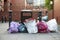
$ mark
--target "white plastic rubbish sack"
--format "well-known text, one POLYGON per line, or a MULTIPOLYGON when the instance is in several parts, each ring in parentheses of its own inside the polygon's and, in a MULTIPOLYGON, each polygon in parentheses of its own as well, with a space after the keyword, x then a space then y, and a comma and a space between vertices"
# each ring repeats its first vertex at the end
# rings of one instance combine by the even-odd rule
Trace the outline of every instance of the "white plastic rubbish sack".
POLYGON ((56 19, 52 19, 47 22, 48 28, 50 31, 56 31, 57 33, 58 29, 58 25, 56 21, 56 19))
POLYGON ((36 24, 36 20, 29 20, 29 19, 25 22, 24 23, 27 29, 28 33, 37 33, 38 31, 36 24))

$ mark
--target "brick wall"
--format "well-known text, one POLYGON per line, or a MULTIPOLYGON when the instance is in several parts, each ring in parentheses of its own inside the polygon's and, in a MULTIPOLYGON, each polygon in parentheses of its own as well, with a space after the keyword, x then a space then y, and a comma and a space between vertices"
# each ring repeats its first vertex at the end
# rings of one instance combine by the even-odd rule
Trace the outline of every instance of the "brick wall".
POLYGON ((60 23, 60 0, 54 0, 54 16, 57 20, 58 23, 60 23))
MULTIPOLYGON (((24 9, 25 7, 25 1, 23 0, 7 0, 12 3, 11 9, 13 10, 12 19, 15 20, 20 20, 21 19, 20 10, 24 9)), ((60 3, 59 5, 60 1, 60 0, 54 0, 54 16, 57 20, 60 24, 60 3)), ((48 15, 49 16, 49 20, 52 19, 52 11, 50 11, 48 15)), ((33 9, 33 6, 29 6, 28 3, 26 8, 29 9, 33 9)), ((34 13, 33 16, 33 18, 37 18, 37 13, 34 13)), ((5 14, 7 18, 8 21, 8 10, 6 14, 5 14)), ((9 9, 9 7, 6 8, 9 9)))

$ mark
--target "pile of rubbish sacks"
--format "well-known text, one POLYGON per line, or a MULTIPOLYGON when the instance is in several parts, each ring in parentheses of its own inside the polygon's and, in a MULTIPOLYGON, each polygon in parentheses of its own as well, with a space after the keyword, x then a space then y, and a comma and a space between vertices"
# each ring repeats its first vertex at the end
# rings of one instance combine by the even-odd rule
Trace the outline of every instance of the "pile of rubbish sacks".
POLYGON ((45 21, 41 21, 33 19, 34 18, 28 18, 30 19, 25 19, 25 21, 23 23, 19 22, 20 23, 13 21, 10 23, 10 27, 7 29, 9 29, 8 32, 11 33, 48 33, 52 31, 57 32, 58 32, 58 23, 57 25, 56 19, 52 19, 46 22, 45 21))

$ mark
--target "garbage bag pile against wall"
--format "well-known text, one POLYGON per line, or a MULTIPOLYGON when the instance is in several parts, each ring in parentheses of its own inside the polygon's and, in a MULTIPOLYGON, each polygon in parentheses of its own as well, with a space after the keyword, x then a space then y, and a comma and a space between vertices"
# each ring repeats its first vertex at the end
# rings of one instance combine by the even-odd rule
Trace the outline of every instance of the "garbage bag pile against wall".
POLYGON ((52 19, 47 22, 43 21, 37 21, 36 23, 36 20, 32 18, 28 18, 30 19, 25 19, 25 20, 24 24, 26 25, 24 25, 20 23, 20 24, 16 22, 12 21, 10 24, 9 31, 8 29, 9 33, 14 32, 18 32, 19 31, 24 33, 25 32, 32 33, 45 32, 54 31, 58 32, 58 25, 56 21, 56 19, 52 19), (38 25, 38 26, 37 27, 37 25, 38 25), (18 29, 19 29, 19 30, 18 31, 18 29))

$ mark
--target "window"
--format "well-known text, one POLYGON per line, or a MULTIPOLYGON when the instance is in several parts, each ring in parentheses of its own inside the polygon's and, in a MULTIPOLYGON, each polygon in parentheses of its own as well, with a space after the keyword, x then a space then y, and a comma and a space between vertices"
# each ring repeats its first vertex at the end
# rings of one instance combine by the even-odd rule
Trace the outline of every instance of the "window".
MULTIPOLYGON (((33 4, 31 5, 35 8, 40 8, 38 7, 44 8, 45 4, 45 0, 26 0, 27 4, 33 4)), ((25 5, 26 7, 26 2, 25 5)))
POLYGON ((33 0, 33 5, 36 6, 44 6, 45 4, 45 0, 33 0))

